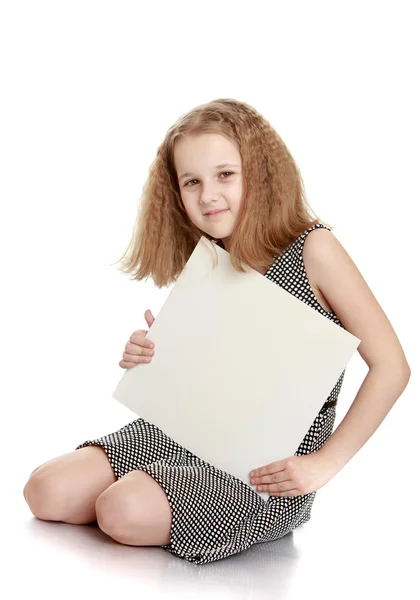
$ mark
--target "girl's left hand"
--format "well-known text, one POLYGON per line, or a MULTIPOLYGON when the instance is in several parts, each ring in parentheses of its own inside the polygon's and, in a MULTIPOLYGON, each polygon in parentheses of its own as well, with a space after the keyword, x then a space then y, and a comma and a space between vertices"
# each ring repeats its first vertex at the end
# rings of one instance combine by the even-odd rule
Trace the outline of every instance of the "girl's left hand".
POLYGON ((253 477, 250 473, 251 485, 257 485, 257 491, 266 492, 273 496, 295 496, 308 494, 321 488, 338 472, 318 451, 310 454, 299 456, 291 456, 254 470, 253 477))

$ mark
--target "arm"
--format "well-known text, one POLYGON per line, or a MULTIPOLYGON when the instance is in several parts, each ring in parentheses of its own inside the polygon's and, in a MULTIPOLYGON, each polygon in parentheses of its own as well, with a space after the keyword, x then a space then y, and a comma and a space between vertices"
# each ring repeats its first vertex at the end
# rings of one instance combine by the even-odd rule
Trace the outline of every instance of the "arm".
POLYGON ((338 472, 358 451, 375 432, 404 390, 410 378, 411 371, 400 343, 387 317, 349 255, 330 231, 321 228, 313 231, 308 235, 303 248, 304 263, 310 280, 322 293, 347 330, 356 336, 361 340, 358 351, 368 366, 369 370, 349 410, 339 425, 317 454, 323 457, 334 473, 338 472))
POLYGON ((326 464, 330 465, 332 472, 336 473, 351 459, 374 433, 404 390, 409 380, 409 367, 405 364, 384 363, 370 368, 357 394, 346 415, 322 447, 317 453, 325 459, 326 464))

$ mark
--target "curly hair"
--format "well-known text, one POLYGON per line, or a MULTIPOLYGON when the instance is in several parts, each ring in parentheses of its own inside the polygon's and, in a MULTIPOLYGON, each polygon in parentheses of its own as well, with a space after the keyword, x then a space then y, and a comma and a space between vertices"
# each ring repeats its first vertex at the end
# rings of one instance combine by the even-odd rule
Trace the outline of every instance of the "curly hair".
POLYGON ((241 154, 243 177, 243 193, 237 218, 230 240, 229 254, 232 266, 238 271, 244 272, 243 264, 255 269, 267 268, 275 257, 308 228, 321 221, 310 209, 305 196, 304 185, 298 168, 286 145, 268 121, 248 104, 234 99, 217 99, 196 107, 180 117, 168 130, 165 138, 158 148, 156 157, 149 169, 149 174, 145 184, 130 242, 123 256, 118 261, 121 265, 117 270, 133 275, 132 279, 142 280, 151 276, 156 286, 160 288, 173 283, 182 271, 202 235, 223 247, 222 243, 201 230, 189 219, 182 201, 174 161, 174 148, 177 140, 185 136, 204 133, 217 133, 236 143, 241 154))

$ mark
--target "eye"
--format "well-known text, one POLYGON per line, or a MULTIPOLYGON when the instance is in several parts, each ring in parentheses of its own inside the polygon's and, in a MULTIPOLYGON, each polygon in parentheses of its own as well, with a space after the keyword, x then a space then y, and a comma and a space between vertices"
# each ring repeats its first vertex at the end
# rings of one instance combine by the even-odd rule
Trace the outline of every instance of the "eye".
MULTIPOLYGON (((185 184, 186 187, 192 187, 189 184, 194 181, 198 181, 195 179, 191 179, 193 180, 188 180, 185 184)), ((218 175, 232 175, 233 173, 234 172, 227 171, 226 172, 222 172, 218 175)))

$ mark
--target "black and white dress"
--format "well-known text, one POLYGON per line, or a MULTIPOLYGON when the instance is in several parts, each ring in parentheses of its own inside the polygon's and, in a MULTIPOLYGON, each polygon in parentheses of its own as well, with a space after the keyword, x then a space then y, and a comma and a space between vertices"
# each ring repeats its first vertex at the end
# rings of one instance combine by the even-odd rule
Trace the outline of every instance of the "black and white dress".
MULTIPOLYGON (((179 557, 198 565, 218 560, 243 551, 255 544, 274 540, 283 536, 309 520, 316 491, 304 495, 287 497, 271 496, 265 500, 249 485, 203 460, 168 436, 156 426, 142 418, 138 418, 117 431, 96 439, 87 441, 77 446, 76 450, 89 445, 98 445, 104 448, 114 472, 118 479, 133 470, 143 470, 157 481, 166 493, 172 512, 172 524, 169 544, 160 547, 179 557)), ((276 257, 265 276, 343 328, 343 325, 335 313, 326 311, 319 303, 311 288, 303 262, 302 251, 306 237, 313 230, 319 227, 329 228, 319 222, 304 232, 280 255, 276 257)), ((304 455, 317 451, 331 435, 336 415, 335 405, 342 385, 344 370, 294 455, 304 455)))

